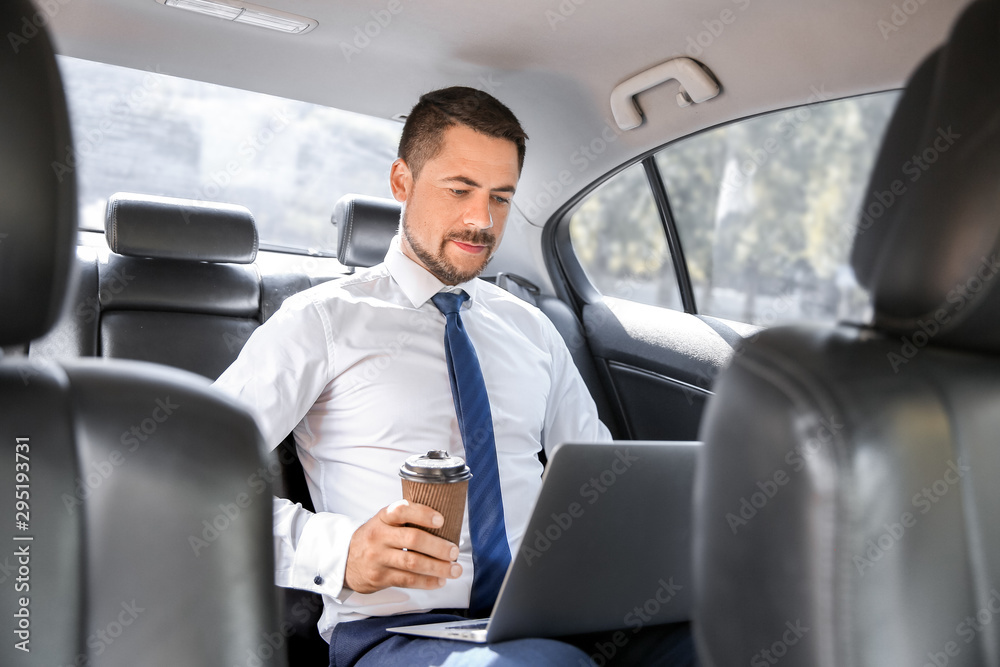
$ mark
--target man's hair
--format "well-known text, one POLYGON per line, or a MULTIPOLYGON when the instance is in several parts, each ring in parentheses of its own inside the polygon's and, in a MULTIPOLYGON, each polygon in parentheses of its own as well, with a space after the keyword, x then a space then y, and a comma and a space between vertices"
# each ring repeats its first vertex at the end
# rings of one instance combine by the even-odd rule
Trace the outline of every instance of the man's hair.
POLYGON ((523 166, 527 135, 510 109, 488 93, 468 87, 456 86, 433 91, 422 95, 407 117, 398 148, 398 157, 404 160, 415 177, 427 161, 437 155, 442 146, 444 130, 456 125, 463 125, 488 136, 512 141, 516 145, 518 157, 518 174, 523 166))

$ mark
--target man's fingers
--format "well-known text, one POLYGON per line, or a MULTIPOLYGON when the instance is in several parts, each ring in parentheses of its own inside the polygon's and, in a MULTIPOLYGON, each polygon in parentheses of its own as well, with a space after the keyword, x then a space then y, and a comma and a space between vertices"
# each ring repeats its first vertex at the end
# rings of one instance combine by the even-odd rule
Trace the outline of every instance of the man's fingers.
POLYGON ((447 579, 459 578, 463 569, 456 563, 459 553, 457 545, 410 524, 439 528, 443 521, 441 514, 432 508, 418 503, 410 503, 404 500, 384 508, 374 517, 360 527, 352 536, 345 575, 345 582, 351 589, 361 593, 368 593, 394 586, 407 588, 436 589, 444 586, 447 579))
POLYGON ((435 536, 419 528, 411 527, 397 527, 393 526, 386 529, 384 538, 386 546, 398 550, 414 551, 442 561, 452 562, 458 559, 458 547, 445 539, 435 536))
POLYGON ((395 587, 419 589, 432 590, 443 587, 446 583, 446 579, 431 576, 423 575, 401 570, 385 569, 382 573, 382 582, 385 587, 395 587))
POLYGON ((412 503, 406 500, 398 500, 380 511, 381 519, 389 525, 402 526, 406 524, 412 524, 429 528, 439 528, 444 524, 444 519, 441 513, 428 506, 417 503, 412 503))
POLYGON ((449 562, 430 557, 418 551, 395 549, 388 552, 384 565, 391 569, 403 571, 436 579, 451 579, 459 577, 463 569, 457 563, 449 562))

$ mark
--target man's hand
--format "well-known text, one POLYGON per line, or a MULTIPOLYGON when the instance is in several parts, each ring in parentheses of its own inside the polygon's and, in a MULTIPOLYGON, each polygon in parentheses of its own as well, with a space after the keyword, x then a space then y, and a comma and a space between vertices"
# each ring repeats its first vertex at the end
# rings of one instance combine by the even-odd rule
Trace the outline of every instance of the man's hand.
POLYGON ((428 506, 401 500, 382 509, 372 518, 356 530, 351 539, 345 573, 345 585, 352 590, 361 593, 371 593, 390 587, 425 589, 436 589, 444 586, 448 578, 454 579, 461 575, 462 569, 456 562, 460 549, 454 544, 418 528, 404 526, 408 523, 437 529, 443 525, 443 515, 428 506))

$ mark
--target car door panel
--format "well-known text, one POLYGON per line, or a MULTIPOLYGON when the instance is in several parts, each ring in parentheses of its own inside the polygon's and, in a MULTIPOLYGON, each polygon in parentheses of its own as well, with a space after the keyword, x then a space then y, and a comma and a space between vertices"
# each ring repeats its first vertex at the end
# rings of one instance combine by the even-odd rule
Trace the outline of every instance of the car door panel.
POLYGON ((742 336, 752 335, 757 329, 748 325, 705 321, 709 319, 663 308, 607 297, 583 306, 583 322, 589 345, 614 397, 627 437, 638 439, 697 440, 699 422, 714 379, 733 353, 735 342, 742 336))

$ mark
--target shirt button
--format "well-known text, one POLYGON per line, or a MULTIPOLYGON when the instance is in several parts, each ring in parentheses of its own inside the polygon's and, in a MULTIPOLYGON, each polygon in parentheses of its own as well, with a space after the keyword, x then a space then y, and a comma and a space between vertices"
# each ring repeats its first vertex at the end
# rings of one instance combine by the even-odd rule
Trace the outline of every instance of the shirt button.
POLYGON ((313 581, 315 585, 322 585, 324 581, 324 580, 321 575, 316 575, 313 581))

